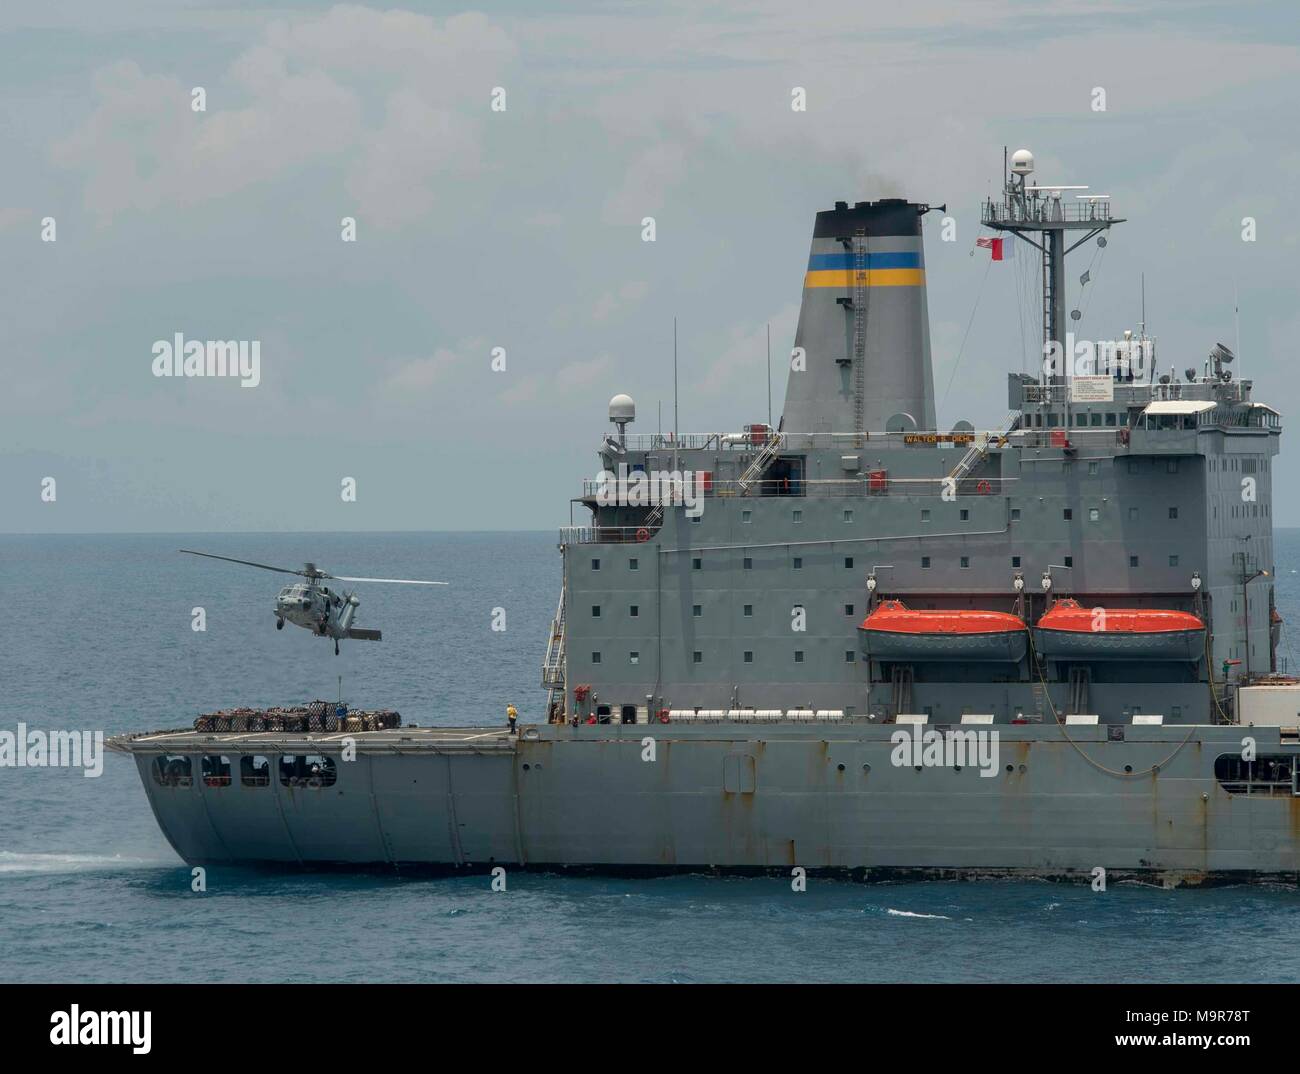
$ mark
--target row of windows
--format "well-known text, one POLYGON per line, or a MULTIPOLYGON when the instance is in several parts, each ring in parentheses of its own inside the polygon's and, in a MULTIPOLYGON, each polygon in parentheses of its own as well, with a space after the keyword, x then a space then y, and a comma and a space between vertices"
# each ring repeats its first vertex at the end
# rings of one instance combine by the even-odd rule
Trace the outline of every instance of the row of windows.
MULTIPOLYGON (((704 663, 703 652, 695 649, 692 653, 692 663, 699 666, 704 663)), ((640 658, 640 651, 628 651, 628 662, 633 665, 639 664, 640 658)), ((793 650, 793 663, 803 663, 805 659, 805 650, 793 650)), ((857 655, 855 650, 844 650, 844 661, 848 663, 856 662, 857 655)), ((744 650, 742 654, 743 663, 754 663, 754 653, 750 650, 744 650)), ((602 651, 592 651, 591 656, 591 664, 602 664, 602 651)))
POLYGON ((1248 473, 1263 472, 1268 472, 1270 468, 1269 459, 1263 456, 1247 456, 1245 457, 1229 457, 1222 459, 1209 458, 1208 462, 1210 471, 1227 471, 1248 473))
MULTIPOLYGON (((334 785, 338 777, 334 759, 321 755, 282 755, 279 760, 279 781, 283 786, 316 788, 334 785)), ((157 757, 151 766, 155 783, 167 787, 190 787, 193 781, 192 758, 184 755, 165 755, 157 757)), ((230 787, 232 783, 232 763, 230 757, 223 755, 202 755, 201 760, 201 777, 203 785, 210 788, 230 787)), ((270 785, 271 762, 266 756, 244 755, 239 758, 240 782, 243 787, 264 787, 270 785)))
MULTIPOLYGON (((692 607, 692 617, 699 618, 703 617, 703 606, 695 603, 692 607)), ((855 605, 846 602, 843 606, 845 616, 852 617, 855 613, 855 605)), ((743 609, 743 617, 752 617, 754 613, 754 604, 744 604, 743 609)), ((592 605, 591 610, 592 618, 602 618, 602 605, 592 605)), ((635 618, 639 616, 639 605, 628 605, 629 617, 635 618)), ((802 610, 804 605, 793 605, 791 610, 802 610)), ((1018 566, 1020 557, 1013 557, 1013 565, 1018 566)))
MULTIPOLYGON (((1095 412, 1090 413, 1078 412, 1074 415, 1074 426, 1079 427, 1123 427, 1129 425, 1129 415, 1127 411, 1113 412, 1095 412)), ((1024 414, 1026 428, 1044 426, 1044 415, 1040 412, 1024 414)), ((1046 417, 1046 427, 1051 428, 1061 426, 1064 415, 1049 413, 1046 417)))

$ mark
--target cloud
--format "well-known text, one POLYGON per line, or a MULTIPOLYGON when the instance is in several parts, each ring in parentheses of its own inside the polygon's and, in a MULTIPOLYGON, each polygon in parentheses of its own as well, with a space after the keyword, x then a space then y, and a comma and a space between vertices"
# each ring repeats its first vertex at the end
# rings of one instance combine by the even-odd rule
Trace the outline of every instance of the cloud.
POLYGON ((627 307, 637 304, 645 297, 649 290, 649 285, 645 280, 627 282, 618 289, 604 292, 591 310, 591 317, 593 321, 599 322, 607 320, 616 314, 625 311, 627 307))
POLYGON ((84 204, 104 225, 124 211, 197 204, 283 178, 313 163, 348 165, 338 181, 356 203, 358 213, 385 229, 423 218, 436 206, 438 177, 471 175, 482 167, 481 130, 490 119, 489 93, 516 50, 505 33, 480 14, 459 15, 441 20, 421 15, 340 5, 321 15, 280 19, 268 24, 260 39, 233 59, 223 77, 206 86, 207 112, 192 112, 190 87, 173 77, 146 74, 135 61, 120 61, 97 70, 92 84, 99 104, 75 131, 53 146, 54 162, 85 173, 84 204), (376 124, 368 116, 370 101, 382 100, 382 120, 376 124))

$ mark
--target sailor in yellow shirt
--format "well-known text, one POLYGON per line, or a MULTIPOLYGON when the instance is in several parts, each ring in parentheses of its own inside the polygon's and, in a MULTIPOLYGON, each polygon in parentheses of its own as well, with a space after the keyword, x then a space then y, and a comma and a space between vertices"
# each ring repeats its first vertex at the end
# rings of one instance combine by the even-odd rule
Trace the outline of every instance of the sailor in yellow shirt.
POLYGON ((516 733, 516 725, 518 714, 515 707, 512 703, 507 706, 507 717, 509 729, 511 734, 516 733))

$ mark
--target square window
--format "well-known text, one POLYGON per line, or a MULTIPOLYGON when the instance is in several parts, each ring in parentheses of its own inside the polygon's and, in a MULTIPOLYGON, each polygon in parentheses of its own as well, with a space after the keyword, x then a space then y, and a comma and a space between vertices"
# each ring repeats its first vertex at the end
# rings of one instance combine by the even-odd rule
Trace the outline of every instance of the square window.
POLYGON ((744 663, 753 663, 753 651, 744 651, 743 658, 744 663))
POLYGON ((1179 556, 1176 554, 1169 556, 1169 567, 1177 567, 1179 564, 1179 556))
POLYGON ((961 569, 968 569, 970 566, 970 560, 969 556, 960 556, 960 565, 961 569))
POLYGON ((698 557, 692 558, 692 570, 702 570, 702 558, 698 557))
POLYGON ((1139 567, 1139 557, 1136 555, 1131 555, 1129 558, 1129 564, 1130 568, 1135 568, 1139 567))
POLYGON ((1010 513, 1011 521, 1018 521, 1021 517, 1021 508, 1012 508, 1010 513))
POLYGON ((961 509, 959 515, 961 521, 969 521, 970 513, 968 509, 961 509))
POLYGON ((639 605, 631 605, 629 608, 630 617, 639 617, 639 605))
POLYGON ((1178 507, 1173 506, 1168 509, 1168 516, 1171 520, 1179 518, 1178 511, 1178 507))
POLYGON ((1065 508, 1063 511, 1063 519, 1069 521, 1067 520, 1072 520, 1072 508, 1065 508))
POLYGON ((1098 508, 1092 507, 1094 508, 1089 508, 1089 521, 1095 522, 1099 521, 1100 513, 1098 508))
POLYGON ((635 571, 639 569, 639 562, 638 558, 634 557, 629 559, 629 569, 635 571))
POLYGON ((1109 412, 1105 414, 1105 425, 1108 427, 1114 427, 1116 424, 1116 414, 1113 412, 1109 412))
POLYGON ((631 651, 629 654, 629 662, 632 664, 639 664, 639 651, 631 651))
POLYGON ((844 558, 844 567, 847 569, 852 569, 854 565, 854 558, 850 556, 844 558))
POLYGON ((1094 427, 1099 427, 1102 423, 1102 415, 1099 413, 1092 413, 1090 416, 1090 425, 1094 427))
POLYGON ((793 569, 797 570, 802 569, 802 557, 794 557, 792 564, 793 569))
POLYGON ((795 523, 802 523, 802 512, 799 508, 792 511, 792 521, 795 523))
POLYGON ((591 567, 592 571, 600 571, 600 559, 591 559, 591 567))
POLYGON ((850 617, 854 615, 854 604, 844 604, 844 614, 850 617))
POLYGON ((794 653, 794 662, 798 663, 802 663, 804 660, 804 652, 801 650, 796 650, 794 653))
POLYGON ((752 569, 753 565, 753 560, 749 557, 745 557, 743 560, 743 569, 748 570, 752 569))
POLYGON ((747 604, 743 606, 743 613, 744 617, 752 617, 753 613, 753 604, 747 604))
POLYGON ((597 651, 592 653, 591 660, 592 664, 597 664, 601 663, 601 653, 597 651))
POLYGON ((1021 556, 1017 555, 1011 557, 1011 566, 1014 568, 1019 568, 1021 565, 1021 556))
POLYGON ((855 652, 852 650, 845 650, 845 662, 855 662, 856 656, 855 652))
POLYGON ((698 524, 702 523, 702 514, 696 514, 688 516, 692 524, 698 524))
POLYGON ((591 612, 592 617, 596 618, 600 617, 601 613, 601 608, 598 604, 592 607, 591 612))
POLYGON ((927 556, 923 556, 921 559, 921 569, 929 569, 931 565, 931 557, 927 556))
POLYGON ((843 521, 850 524, 853 520, 853 513, 852 509, 845 509, 843 512, 843 521))
POLYGON ((703 655, 701 651, 695 650, 697 651, 693 651, 693 664, 702 664, 703 655))
POLYGON ((747 524, 752 523, 752 511, 743 509, 741 519, 742 523, 747 524))
POLYGON ((702 606, 697 604, 692 606, 692 615, 697 618, 702 616, 702 606))
POLYGON ((1079 413, 1075 415, 1075 423, 1076 427, 1082 427, 1087 425, 1088 419, 1087 415, 1084 413, 1079 413))
POLYGON ((929 522, 931 518, 931 513, 930 509, 921 509, 921 522, 929 522))

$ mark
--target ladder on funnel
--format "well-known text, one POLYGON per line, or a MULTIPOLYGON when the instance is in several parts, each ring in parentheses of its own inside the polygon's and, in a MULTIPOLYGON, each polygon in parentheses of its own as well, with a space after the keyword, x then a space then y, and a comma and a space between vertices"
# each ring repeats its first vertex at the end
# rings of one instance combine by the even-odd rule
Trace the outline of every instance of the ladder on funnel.
POLYGON ((991 444, 1005 436, 1013 430, 1020 417, 1020 411, 1013 410, 1009 412, 997 431, 986 435, 982 443, 973 443, 969 449, 948 476, 949 481, 961 482, 971 471, 987 454, 991 444))
POLYGON ((867 242, 864 229, 859 229, 853 238, 854 272, 853 306, 854 320, 854 359, 855 391, 854 395, 855 417, 854 433, 863 432, 865 401, 865 337, 867 308, 868 264, 867 242))
POLYGON ((773 432, 758 453, 744 470, 737 483, 742 493, 747 493, 752 485, 756 483, 779 453, 784 442, 784 433, 773 432))

